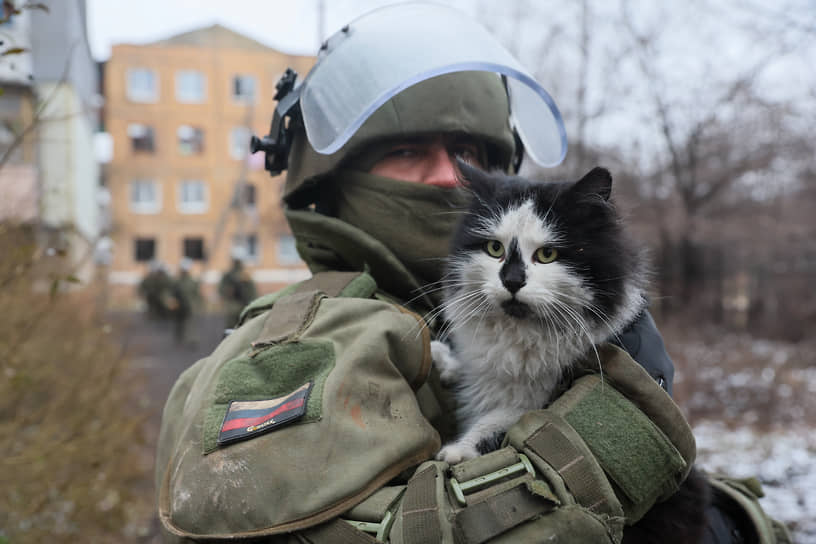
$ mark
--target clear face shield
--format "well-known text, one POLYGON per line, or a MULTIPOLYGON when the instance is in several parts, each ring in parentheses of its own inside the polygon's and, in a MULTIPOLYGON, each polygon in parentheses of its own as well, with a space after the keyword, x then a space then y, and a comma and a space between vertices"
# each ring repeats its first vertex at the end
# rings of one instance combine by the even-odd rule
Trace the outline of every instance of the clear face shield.
MULTIPOLYGON (((288 150, 285 116, 297 112, 301 117, 309 143, 319 153, 328 155, 338 151, 378 108, 405 89, 425 80, 448 73, 464 71, 486 71, 504 75, 510 106, 510 124, 520 138, 529 157, 543 167, 555 166, 563 160, 567 149, 566 133, 561 115, 553 99, 489 32, 465 14, 449 7, 427 3, 406 3, 382 7, 360 17, 329 38, 319 54, 318 61, 300 86, 295 86, 293 78, 284 85, 279 84, 279 103, 270 135, 263 139, 253 138, 253 150, 267 151, 267 169, 270 169, 270 151, 278 152, 283 145, 288 150)), ((284 158, 278 165, 277 174, 286 167, 284 158)))

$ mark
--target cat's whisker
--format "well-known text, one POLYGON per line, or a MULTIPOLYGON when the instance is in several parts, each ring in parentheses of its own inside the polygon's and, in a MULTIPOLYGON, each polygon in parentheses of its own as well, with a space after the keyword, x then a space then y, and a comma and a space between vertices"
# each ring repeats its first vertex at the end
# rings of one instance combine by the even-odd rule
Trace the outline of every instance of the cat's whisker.
MULTIPOLYGON (((465 326, 470 320, 474 314, 484 307, 488 305, 487 299, 475 297, 477 303, 471 307, 463 304, 456 307, 457 311, 451 315, 451 317, 443 328, 444 330, 440 332, 440 337, 446 339, 449 334, 454 331, 465 326)), ((468 304, 474 301, 469 299, 468 304)), ((485 312, 481 312, 483 316, 485 312)))
POLYGON ((597 361, 602 383, 603 383, 603 370, 599 354, 597 350, 596 343, 590 331, 583 320, 574 308, 572 308, 565 304, 561 303, 558 306, 567 313, 567 315, 571 316, 578 328, 577 331, 587 338, 590 349, 594 352, 597 361))
POLYGON ((479 291, 473 291, 464 293, 457 297, 449 300, 432 311, 434 318, 439 315, 444 313, 447 317, 447 322, 458 321, 462 313, 469 310, 469 306, 473 299, 478 299, 484 295, 479 291))
POLYGON ((465 288, 480 284, 475 281, 471 281, 467 282, 463 281, 446 280, 444 279, 439 281, 430 283, 422 287, 413 290, 412 293, 418 293, 418 294, 405 302, 406 306, 418 300, 431 294, 449 289, 465 288))

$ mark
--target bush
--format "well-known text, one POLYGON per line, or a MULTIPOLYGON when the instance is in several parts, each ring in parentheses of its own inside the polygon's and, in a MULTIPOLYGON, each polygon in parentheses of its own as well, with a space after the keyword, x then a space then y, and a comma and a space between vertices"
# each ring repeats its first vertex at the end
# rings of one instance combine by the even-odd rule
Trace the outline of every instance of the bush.
POLYGON ((142 380, 127 367, 122 348, 117 345, 115 331, 96 314, 91 288, 62 290, 60 278, 70 278, 71 271, 55 266, 65 259, 38 251, 31 231, 0 225, 0 372, 0 436, 4 445, 0 463, 0 538, 16 544, 28 542, 120 542, 128 540, 152 510, 146 485, 151 481, 152 457, 146 446, 142 426, 148 411, 137 402, 142 380), (53 288, 41 289, 44 278, 53 288))

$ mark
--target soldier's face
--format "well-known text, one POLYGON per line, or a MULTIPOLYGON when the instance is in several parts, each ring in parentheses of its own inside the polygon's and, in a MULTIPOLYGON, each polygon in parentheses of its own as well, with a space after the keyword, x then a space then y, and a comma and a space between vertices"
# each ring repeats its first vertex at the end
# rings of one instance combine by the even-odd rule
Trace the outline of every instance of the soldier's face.
POLYGON ((458 169, 455 162, 456 156, 475 166, 483 167, 479 144, 469 139, 461 137, 449 137, 441 135, 437 136, 399 141, 391 145, 383 157, 377 161, 371 169, 370 173, 405 181, 445 187, 454 187, 457 183, 458 169))

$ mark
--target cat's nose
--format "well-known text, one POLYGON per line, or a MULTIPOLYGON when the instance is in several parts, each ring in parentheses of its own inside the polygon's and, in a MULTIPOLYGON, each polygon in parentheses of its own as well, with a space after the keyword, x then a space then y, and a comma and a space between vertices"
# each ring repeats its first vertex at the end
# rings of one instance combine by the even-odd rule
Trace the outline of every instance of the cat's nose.
POLYGON ((515 295, 526 283, 526 270, 521 258, 516 239, 511 242, 506 261, 499 272, 499 276, 504 286, 511 294, 515 295))
POLYGON ((524 269, 516 263, 510 262, 504 266, 500 272, 500 277, 503 285, 511 294, 515 295, 526 283, 526 275, 524 269))
POLYGON ((526 284, 526 280, 523 278, 519 279, 515 278, 505 278, 502 282, 504 286, 511 294, 515 294, 526 284))

